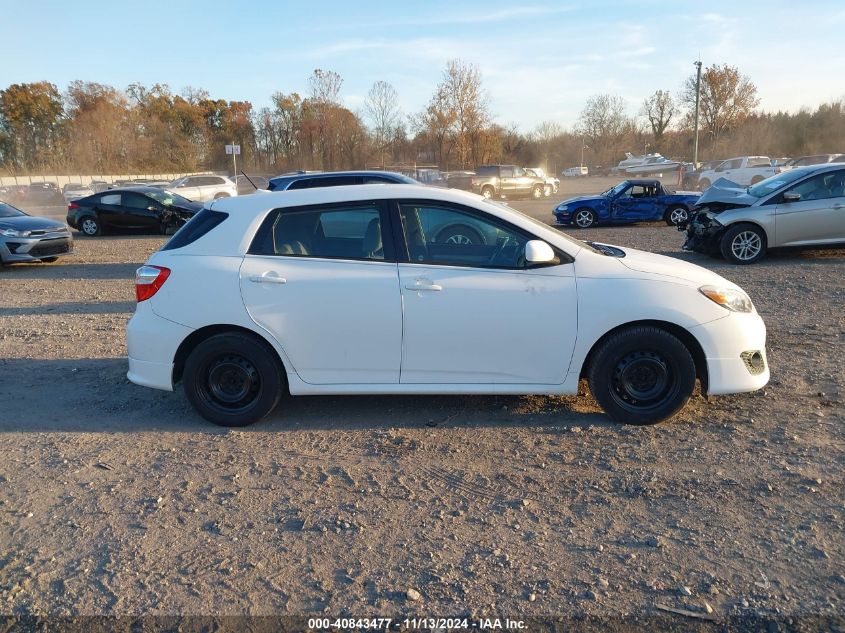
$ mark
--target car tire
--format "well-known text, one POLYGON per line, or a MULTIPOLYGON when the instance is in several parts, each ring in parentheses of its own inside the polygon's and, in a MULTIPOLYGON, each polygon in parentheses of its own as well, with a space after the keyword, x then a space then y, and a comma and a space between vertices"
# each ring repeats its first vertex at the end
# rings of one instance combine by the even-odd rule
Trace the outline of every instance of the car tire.
POLYGON ((711 186, 711 182, 708 178, 704 178, 699 181, 699 188, 700 188, 702 192, 707 189, 711 186))
POLYGON ((756 263, 765 255, 767 248, 767 240, 765 232, 758 226, 751 224, 737 224, 727 229, 720 240, 720 250, 724 259, 730 263, 741 265, 756 263))
POLYGON ((231 196, 227 193, 223 192, 218 192, 220 193, 215 194, 213 199, 218 200, 216 199, 227 198, 231 196))
POLYGON ((205 419, 219 426, 240 427, 254 423, 270 413, 277 406, 286 385, 283 368, 272 350, 254 336, 238 332, 232 332, 215 335, 205 340, 192 350, 186 360, 183 373, 184 388, 188 399, 197 412, 205 419))
POLYGON ((531 193, 531 197, 536 200, 537 200, 543 197, 545 187, 541 185, 535 185, 532 189, 531 193))
POLYGON ((482 197, 486 199, 492 199, 494 196, 495 192, 492 186, 486 186, 482 188, 481 193, 482 197))
POLYGON ((98 219, 93 216, 85 216, 78 221, 79 231, 86 236, 91 237, 100 236, 102 233, 102 227, 98 219))
POLYGON ((664 216, 664 221, 670 226, 678 226, 689 221, 689 212, 687 208, 683 206, 675 206, 668 209, 667 210, 664 216))
POLYGON ((578 208, 573 215, 573 224, 579 228, 585 229, 595 226, 596 222, 596 215, 590 208, 578 208))
POLYGON ((635 326, 620 330, 609 337, 593 352, 587 375, 591 393, 607 415, 617 422, 625 424, 642 425, 655 424, 672 417, 686 404, 694 389, 696 376, 695 363, 688 349, 678 338, 665 330, 652 326, 635 326))
POLYGON ((464 225, 454 225, 445 228, 438 233, 436 241, 440 243, 479 245, 487 244, 485 238, 474 228, 464 225))
POLYGON ((544 197, 548 198, 551 197, 552 193, 552 186, 550 185, 546 185, 543 192, 544 196, 544 197))

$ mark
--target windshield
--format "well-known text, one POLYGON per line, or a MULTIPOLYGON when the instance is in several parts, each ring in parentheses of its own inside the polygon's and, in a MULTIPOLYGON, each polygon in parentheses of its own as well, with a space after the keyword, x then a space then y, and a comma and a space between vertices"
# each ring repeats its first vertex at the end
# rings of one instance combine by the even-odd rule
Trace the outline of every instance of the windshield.
POLYGON ((23 212, 12 206, 2 202, 0 202, 0 218, 18 217, 28 215, 23 212))
POLYGON ((600 194, 600 195, 604 196, 608 196, 617 195, 623 191, 627 185, 627 180, 622 182, 600 194))
POLYGON ((144 193, 163 205, 168 206, 174 204, 181 205, 188 204, 191 202, 183 197, 171 192, 164 190, 159 190, 155 191, 149 191, 144 193))
POLYGON ((770 177, 752 186, 747 188, 747 193, 757 198, 766 196, 781 188, 806 176, 815 170, 810 169, 793 169, 770 177))

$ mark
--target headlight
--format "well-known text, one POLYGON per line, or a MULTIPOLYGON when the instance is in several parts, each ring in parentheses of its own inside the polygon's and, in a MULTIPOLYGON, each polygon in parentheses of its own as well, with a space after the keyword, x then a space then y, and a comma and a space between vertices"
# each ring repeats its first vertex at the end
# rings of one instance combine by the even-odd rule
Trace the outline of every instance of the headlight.
POLYGON ((20 231, 12 229, 0 229, 0 235, 7 237, 26 237, 30 235, 30 231, 20 231))
POLYGON ((699 291, 708 298, 719 305, 731 311, 745 313, 749 313, 753 311, 754 307, 750 298, 743 291, 732 289, 706 285, 699 288, 699 291))
POLYGON ((566 211, 567 209, 567 205, 563 204, 559 205, 556 208, 557 211, 566 211))

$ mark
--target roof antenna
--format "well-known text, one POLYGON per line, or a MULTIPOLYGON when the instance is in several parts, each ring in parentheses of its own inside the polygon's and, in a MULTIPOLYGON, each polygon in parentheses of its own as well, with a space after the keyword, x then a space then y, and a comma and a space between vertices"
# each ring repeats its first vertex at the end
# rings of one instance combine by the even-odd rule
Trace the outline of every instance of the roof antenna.
POLYGON ((240 172, 241 176, 242 174, 254 188, 256 190, 258 190, 258 188, 252 180, 241 170, 240 172))

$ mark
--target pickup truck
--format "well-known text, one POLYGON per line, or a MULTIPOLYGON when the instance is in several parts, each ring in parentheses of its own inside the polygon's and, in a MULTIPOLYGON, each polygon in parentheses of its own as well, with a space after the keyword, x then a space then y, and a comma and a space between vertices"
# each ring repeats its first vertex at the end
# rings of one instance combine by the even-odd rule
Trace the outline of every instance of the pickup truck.
POLYGON ((486 198, 518 197, 522 196, 537 199, 544 197, 546 186, 545 179, 528 173, 524 168, 513 165, 490 165, 477 167, 474 175, 458 176, 451 176, 448 181, 450 187, 467 190, 481 195, 486 198))
POLYGON ((703 170, 699 173, 698 188, 704 190, 710 187, 715 181, 723 178, 742 186, 750 186, 780 172, 779 168, 773 166, 770 158, 763 156, 743 156, 729 159, 722 162, 712 170, 703 170))

